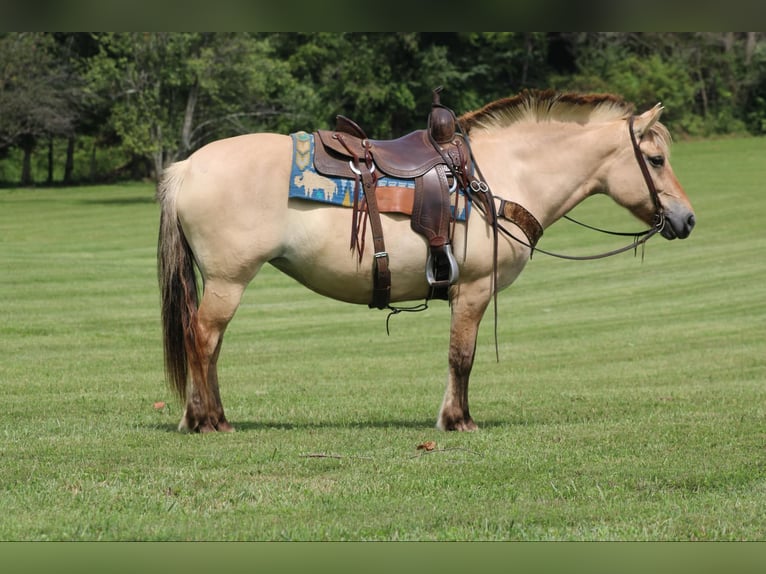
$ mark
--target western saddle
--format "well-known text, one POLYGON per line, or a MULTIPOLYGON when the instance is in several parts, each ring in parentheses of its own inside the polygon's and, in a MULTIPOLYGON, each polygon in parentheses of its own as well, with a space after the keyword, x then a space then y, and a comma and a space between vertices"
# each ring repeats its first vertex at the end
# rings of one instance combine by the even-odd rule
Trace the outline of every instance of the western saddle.
MULTIPOLYGON (((470 158, 461 137, 456 137, 456 120, 452 111, 441 105, 439 95, 441 87, 433 91, 433 102, 426 129, 418 130, 394 140, 373 140, 352 120, 339 114, 335 130, 318 130, 315 134, 315 170, 323 175, 354 179, 353 212, 350 248, 357 249, 361 261, 368 218, 374 247, 372 307, 388 308, 390 300, 391 277, 380 218, 381 211, 400 211, 411 215, 411 228, 427 240, 429 249, 425 272, 431 291, 429 298, 448 299, 448 287, 457 281, 459 275, 458 266, 451 249, 451 238, 454 228, 450 196, 457 188, 466 189, 470 158), (400 188, 403 199, 377 193, 377 183, 382 175, 414 180, 415 190, 400 188), (388 209, 389 203, 398 205, 388 209)), ((455 193, 455 213, 458 208, 459 194, 455 193)))

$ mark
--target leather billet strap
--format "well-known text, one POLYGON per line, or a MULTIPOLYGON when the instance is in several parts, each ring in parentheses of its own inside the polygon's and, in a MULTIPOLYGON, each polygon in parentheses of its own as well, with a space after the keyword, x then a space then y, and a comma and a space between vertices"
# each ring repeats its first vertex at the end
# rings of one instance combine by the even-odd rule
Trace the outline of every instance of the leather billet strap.
POLYGON ((362 168, 362 176, 364 194, 373 242, 374 251, 373 266, 373 293, 372 300, 369 306, 381 309, 387 308, 390 302, 391 280, 391 275, 389 267, 389 257, 385 248, 380 212, 377 205, 377 200, 375 192, 375 179, 373 174, 367 169, 362 168))
MULTIPOLYGON (((390 302, 391 280, 391 275, 389 267, 389 257, 386 251, 380 214, 375 193, 377 182, 373 164, 369 141, 365 139, 362 143, 364 150, 363 162, 355 157, 352 161, 354 165, 354 174, 356 182, 354 196, 354 205, 351 244, 352 250, 355 246, 359 249, 360 260, 364 247, 364 228, 362 234, 361 244, 358 244, 358 216, 365 217, 369 219, 374 251, 373 266, 373 291, 372 300, 369 306, 381 309, 387 308, 390 302), (364 198, 359 197, 358 190, 360 179, 364 198), (360 203, 363 203, 366 209, 362 210, 360 203)), ((343 134, 337 133, 333 136, 350 152, 350 148, 343 134)))

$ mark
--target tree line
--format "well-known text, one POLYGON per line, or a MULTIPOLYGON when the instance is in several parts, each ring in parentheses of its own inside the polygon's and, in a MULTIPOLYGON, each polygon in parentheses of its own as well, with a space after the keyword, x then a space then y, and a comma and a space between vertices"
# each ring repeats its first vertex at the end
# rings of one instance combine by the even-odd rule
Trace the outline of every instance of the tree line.
POLYGON ((663 119, 676 137, 739 133, 766 134, 766 34, 757 32, 615 33, 576 32, 572 33, 517 32, 501 33, 55 33, 0 33, 0 182, 17 185, 83 183, 156 178, 166 166, 215 139, 249 132, 310 130, 331 126, 337 113, 354 118, 372 137, 384 139, 424 127, 434 87, 443 86, 442 103, 461 113, 527 88, 587 92, 612 92, 635 104, 640 111, 661 100, 667 109, 663 119))

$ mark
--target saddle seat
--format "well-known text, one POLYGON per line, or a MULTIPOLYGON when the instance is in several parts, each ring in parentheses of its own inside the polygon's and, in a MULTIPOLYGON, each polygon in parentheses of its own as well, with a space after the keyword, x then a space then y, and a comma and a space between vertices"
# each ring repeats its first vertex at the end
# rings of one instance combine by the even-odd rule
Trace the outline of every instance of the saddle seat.
POLYGON ((352 121, 342 116, 338 116, 338 125, 335 130, 318 130, 317 134, 322 145, 317 147, 315 166, 318 171, 340 177, 353 177, 354 173, 348 163, 364 162, 366 153, 370 153, 376 168, 389 176, 407 179, 413 179, 423 175, 445 160, 434 147, 429 139, 428 131, 424 129, 415 131, 394 140, 374 140, 350 132, 344 131, 352 121))

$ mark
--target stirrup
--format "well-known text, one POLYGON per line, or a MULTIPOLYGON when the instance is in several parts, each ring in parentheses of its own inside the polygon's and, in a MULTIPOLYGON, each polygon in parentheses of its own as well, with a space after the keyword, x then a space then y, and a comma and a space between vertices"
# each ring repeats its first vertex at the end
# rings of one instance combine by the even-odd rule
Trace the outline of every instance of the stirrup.
MULTIPOLYGON (((447 257, 449 267, 448 284, 451 285, 457 281, 459 277, 459 268, 452 252, 450 243, 449 244, 444 245, 444 253, 447 257)), ((429 248, 426 264, 426 279, 431 287, 437 286, 440 282, 440 281, 436 279, 434 272, 433 257, 431 250, 429 248)))

